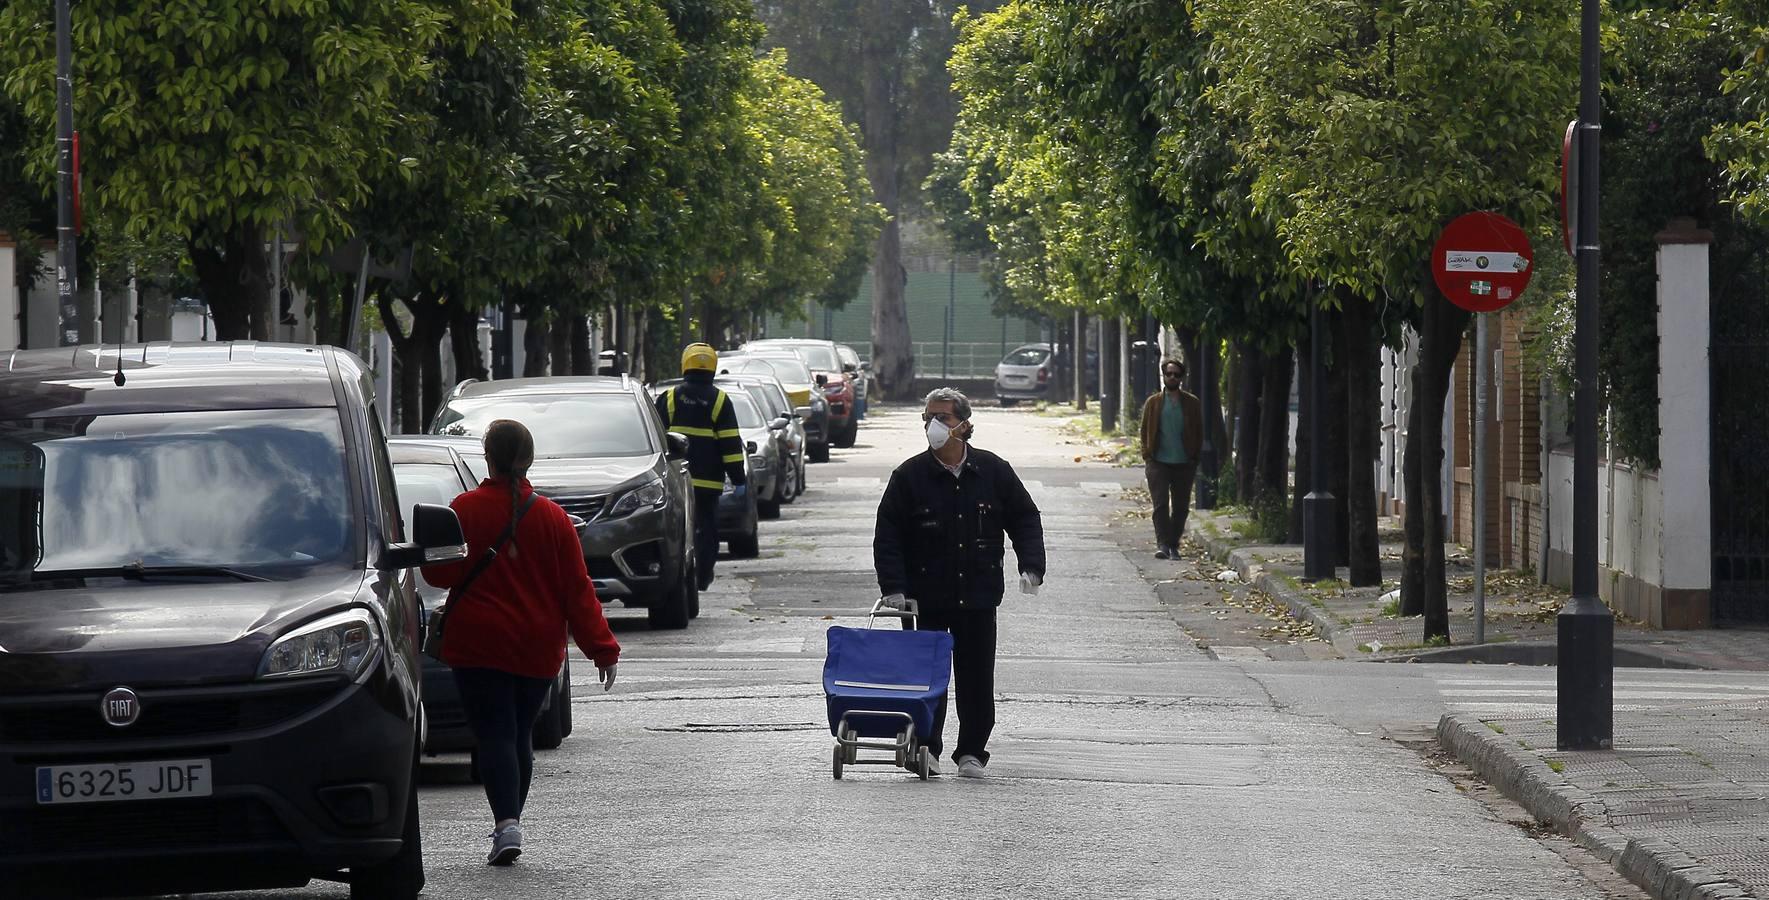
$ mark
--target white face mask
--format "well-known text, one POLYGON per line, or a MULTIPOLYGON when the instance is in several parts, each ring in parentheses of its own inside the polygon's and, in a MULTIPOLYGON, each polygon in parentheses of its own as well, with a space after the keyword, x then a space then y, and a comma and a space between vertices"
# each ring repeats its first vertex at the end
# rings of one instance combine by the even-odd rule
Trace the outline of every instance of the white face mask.
POLYGON ((939 419, 932 419, 927 424, 927 437, 930 448, 937 451, 947 444, 951 436, 952 430, 939 419))

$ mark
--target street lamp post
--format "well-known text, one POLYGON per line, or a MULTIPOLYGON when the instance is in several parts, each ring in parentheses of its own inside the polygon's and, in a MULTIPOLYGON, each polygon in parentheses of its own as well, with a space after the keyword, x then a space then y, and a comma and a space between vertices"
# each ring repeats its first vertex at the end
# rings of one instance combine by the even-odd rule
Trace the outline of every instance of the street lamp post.
POLYGON ((1557 748, 1565 750, 1608 749, 1613 742, 1613 615, 1597 595, 1597 382, 1599 257, 1598 196, 1601 106, 1600 89, 1600 0, 1583 0, 1582 19, 1581 97, 1578 134, 1578 198, 1573 243, 1577 258, 1575 441, 1573 532, 1573 597, 1557 617, 1557 748))
POLYGON ((58 118, 57 148, 58 158, 57 284, 59 315, 59 343, 64 346, 80 343, 77 298, 77 245, 75 199, 74 127, 72 97, 70 0, 55 0, 55 17, 57 60, 56 82, 58 118))
POLYGON ((1322 316, 1318 301, 1311 299, 1310 318, 1310 358, 1309 397, 1312 410, 1310 428, 1310 464, 1309 492, 1304 499, 1304 579, 1311 581, 1330 579, 1336 576, 1335 499, 1328 487, 1328 460, 1330 452, 1326 445, 1324 342, 1322 316))

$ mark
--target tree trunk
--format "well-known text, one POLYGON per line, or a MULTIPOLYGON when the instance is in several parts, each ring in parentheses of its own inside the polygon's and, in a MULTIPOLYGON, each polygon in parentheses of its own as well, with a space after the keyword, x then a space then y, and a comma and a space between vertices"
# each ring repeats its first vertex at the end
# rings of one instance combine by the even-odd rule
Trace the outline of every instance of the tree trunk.
POLYGON ((418 359, 421 370, 421 403, 417 433, 422 433, 427 430, 424 426, 432 420, 440 406, 449 386, 442 384, 441 343, 449 318, 446 310, 435 298, 426 298, 428 310, 416 313, 413 330, 418 344, 418 359))
POLYGON ((590 353, 589 327, 587 317, 577 316, 572 318, 570 339, 571 347, 571 357, 570 370, 573 375, 582 376, 595 374, 595 361, 590 353))
POLYGON ((1315 413, 1314 392, 1311 388, 1314 348, 1310 337, 1298 338, 1297 346, 1300 386, 1298 401, 1298 418, 1289 543, 1302 544, 1304 536, 1304 500, 1311 488, 1312 424, 1315 413))
POLYGON ((556 309, 550 316, 549 345, 549 375, 562 376, 569 374, 571 362, 571 320, 578 317, 556 309))
POLYGON ((1281 499, 1288 487, 1289 463, 1289 399, 1292 381, 1293 351, 1288 345, 1263 357, 1264 372, 1261 381, 1260 419, 1258 445, 1258 482, 1253 496, 1264 503, 1267 496, 1281 499))
POLYGON ((389 418, 398 423, 398 432, 405 434, 423 433, 421 421, 421 370, 415 358, 413 336, 403 331, 393 306, 394 299, 390 291, 384 290, 376 293, 373 299, 379 311, 384 331, 388 334, 393 353, 391 376, 395 383, 397 418, 389 418))
POLYGON ((877 201, 889 217, 878 237, 873 258, 872 361, 875 387, 882 397, 903 397, 913 389, 914 361, 904 291, 906 275, 901 263, 900 198, 895 55, 892 40, 893 29, 872 27, 863 39, 860 64, 864 102, 860 123, 866 152, 866 170, 877 201))
MULTIPOLYGON (((1409 405, 1407 417, 1407 435, 1402 457, 1402 473, 1404 498, 1402 567, 1400 612, 1404 616, 1423 615, 1425 606, 1424 571, 1423 490, 1421 482, 1424 463, 1421 416, 1424 406, 1415 399, 1409 405)), ((1421 389, 1424 378, 1416 364, 1411 374, 1413 392, 1421 389)))
POLYGON ((1348 561, 1350 584, 1355 587, 1381 586, 1382 574, 1374 464, 1376 460, 1379 431, 1380 384, 1377 377, 1380 360, 1373 334, 1372 305, 1367 299, 1347 296, 1345 300, 1341 343, 1346 393, 1345 420, 1349 461, 1347 506, 1350 555, 1348 561))
POLYGON ((1338 309, 1323 313, 1329 364, 1327 371, 1327 395, 1324 413, 1326 417, 1326 447, 1331 453, 1328 463, 1328 489, 1334 498, 1334 561, 1336 567, 1348 566, 1350 561, 1348 501, 1349 497, 1348 471, 1351 459, 1347 445, 1348 434, 1346 417, 1347 399, 1345 375, 1349 361, 1345 356, 1343 343, 1337 338, 1342 331, 1343 312, 1338 309))
POLYGON ((1265 364, 1264 357, 1256 352, 1252 342, 1243 340, 1235 342, 1234 365, 1239 377, 1232 382, 1236 384, 1237 395, 1235 425, 1236 436, 1234 444, 1237 495, 1241 503, 1250 505, 1257 491, 1259 451, 1262 421, 1261 410, 1265 364))
POLYGON ((1450 371, 1456 360, 1471 314, 1449 303, 1432 284, 1428 284, 1423 316, 1419 358, 1414 370, 1407 469, 1409 482, 1407 499, 1409 518, 1414 505, 1418 506, 1417 543, 1413 538, 1413 528, 1409 526, 1406 553, 1418 556, 1419 575, 1414 586, 1418 602, 1412 602, 1403 593, 1403 610, 1414 609, 1424 614, 1423 639, 1449 637, 1441 477, 1444 456, 1442 426, 1450 371), (1417 473, 1413 472, 1415 455, 1418 459, 1417 473))
POLYGON ((249 340, 269 341, 271 323, 259 314, 265 303, 272 302, 269 257, 264 248, 262 235, 255 226, 239 225, 224 235, 219 247, 204 241, 190 240, 187 244, 196 274, 215 322, 217 340, 249 340))
POLYGON ((549 364, 550 330, 548 317, 537 309, 525 317, 527 327, 524 333, 524 361, 522 377, 541 377, 547 375, 549 364))
POLYGON ((453 303, 449 326, 451 345, 456 362, 457 377, 462 380, 487 380, 490 376, 479 342, 479 312, 453 303))

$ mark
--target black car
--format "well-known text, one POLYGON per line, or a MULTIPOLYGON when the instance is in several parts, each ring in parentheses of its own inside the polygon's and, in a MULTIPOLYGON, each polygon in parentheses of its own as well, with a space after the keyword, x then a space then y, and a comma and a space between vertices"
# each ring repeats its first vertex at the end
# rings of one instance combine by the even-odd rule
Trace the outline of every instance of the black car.
POLYGON ((423 886, 416 774, 424 727, 420 699, 420 623, 413 567, 465 558, 460 524, 447 507, 416 506, 408 543, 368 377, 360 360, 336 349, 240 343, 43 350, 0 354, 0 887, 5 896, 179 892, 297 886, 317 877, 349 881, 353 898, 412 898, 423 886), (124 387, 112 383, 121 353, 124 387))
MULTIPOLYGON (((401 502, 407 506, 418 503, 448 506, 455 497, 479 484, 485 468, 479 440, 464 438, 400 436, 388 439, 388 449, 401 502)), ((450 666, 427 654, 423 658, 423 700, 428 726, 425 748, 426 755, 472 751, 475 747, 450 666)), ((573 729, 570 701, 570 665, 568 659, 562 666, 533 731, 533 746, 548 750, 558 748, 573 729)), ((420 582, 417 589, 425 617, 446 600, 446 592, 420 582)), ((581 533, 584 524, 579 517, 571 516, 581 533)))

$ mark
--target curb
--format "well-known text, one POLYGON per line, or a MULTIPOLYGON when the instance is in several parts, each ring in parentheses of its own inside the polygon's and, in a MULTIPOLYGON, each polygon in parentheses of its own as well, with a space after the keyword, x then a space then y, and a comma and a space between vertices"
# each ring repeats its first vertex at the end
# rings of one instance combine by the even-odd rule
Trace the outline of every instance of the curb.
POLYGON ((1470 714, 1449 714, 1440 718, 1436 733, 1439 744, 1525 810, 1613 866, 1618 872, 1659 900, 1747 900, 1756 896, 1738 882, 1704 866, 1700 860, 1662 840, 1630 838, 1608 824, 1607 808, 1603 801, 1570 783, 1535 755, 1518 748, 1470 714))
POLYGON ((1213 559, 1235 570, 1242 582, 1260 590, 1282 603, 1295 617, 1311 624, 1347 659, 1360 659, 1368 656, 1356 647, 1342 625, 1335 619, 1285 583, 1279 576, 1266 570, 1264 563, 1254 559, 1248 549, 1237 547, 1224 538, 1212 536, 1188 522, 1187 531, 1193 540, 1207 549, 1213 559))

